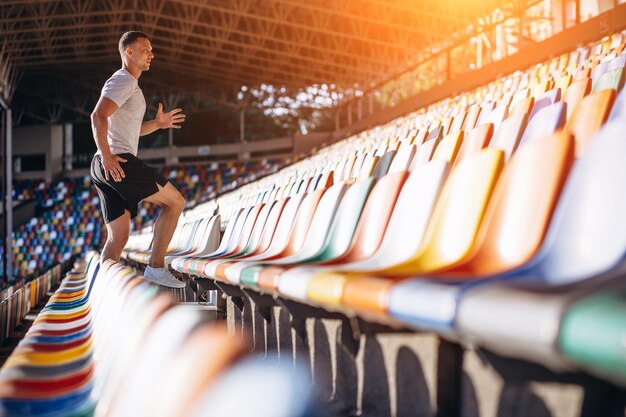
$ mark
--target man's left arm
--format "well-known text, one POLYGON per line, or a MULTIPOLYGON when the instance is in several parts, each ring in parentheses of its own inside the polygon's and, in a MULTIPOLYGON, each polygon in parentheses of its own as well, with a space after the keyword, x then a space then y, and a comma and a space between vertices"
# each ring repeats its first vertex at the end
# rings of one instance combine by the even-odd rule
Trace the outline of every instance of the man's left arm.
POLYGON ((186 117, 181 108, 177 108, 169 112, 163 112, 163 107, 162 103, 159 103, 156 118, 153 120, 141 123, 140 137, 151 133, 159 129, 174 128, 179 129, 181 128, 180 123, 184 122, 186 117))

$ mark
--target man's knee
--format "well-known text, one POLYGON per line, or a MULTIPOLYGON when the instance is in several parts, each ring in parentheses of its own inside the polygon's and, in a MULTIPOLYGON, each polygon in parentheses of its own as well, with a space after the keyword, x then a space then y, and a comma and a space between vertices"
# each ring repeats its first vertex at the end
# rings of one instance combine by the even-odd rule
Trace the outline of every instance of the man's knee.
POLYGON ((108 244, 115 248, 119 250, 121 250, 125 247, 127 242, 128 242, 129 237, 129 233, 119 233, 113 234, 109 233, 107 237, 107 244, 108 244))

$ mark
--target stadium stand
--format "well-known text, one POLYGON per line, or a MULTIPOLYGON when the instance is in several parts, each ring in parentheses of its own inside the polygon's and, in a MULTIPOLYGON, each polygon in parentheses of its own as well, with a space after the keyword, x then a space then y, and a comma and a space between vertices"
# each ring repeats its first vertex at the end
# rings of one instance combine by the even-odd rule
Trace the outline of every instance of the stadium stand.
MULTIPOLYGON (((623 332, 623 262, 626 255, 626 230, 619 214, 626 210, 623 194, 626 178, 621 159, 624 154, 623 81, 623 36, 610 49, 591 45, 523 71, 519 71, 483 87, 339 142, 262 180, 246 185, 195 209, 209 214, 219 207, 219 215, 212 219, 226 226, 220 244, 201 245, 206 236, 206 218, 180 224, 170 266, 192 281, 212 280, 232 298, 271 295, 280 306, 293 302, 387 325, 437 332, 445 337, 488 348, 506 357, 520 358, 559 371, 582 370, 622 385, 626 382, 620 336, 623 332), (323 174, 328 181, 315 182, 323 174)), ((146 250, 150 231, 131 237, 146 250)), ((128 257, 143 264, 148 259, 128 253, 128 257)))
MULTIPOLYGON (((88 415, 125 416, 194 416, 230 412, 236 401, 248 415, 295 416, 313 415, 311 377, 297 360, 287 366, 245 355, 252 336, 254 349, 268 352, 269 338, 257 345, 258 317, 267 336, 277 309, 291 314, 292 338, 306 344, 307 318, 340 318, 342 328, 336 332, 353 359, 364 362, 360 337, 370 329, 375 333, 420 332, 442 336, 441 346, 470 346, 559 375, 582 374, 623 394, 626 386, 625 330, 626 200, 626 142, 625 37, 620 33, 517 72, 327 146, 306 159, 196 167, 166 168, 163 173, 195 204, 182 215, 167 253, 166 264, 200 296, 203 289, 220 290, 229 301, 229 329, 208 323, 200 310, 177 304, 173 298, 141 280, 139 271, 147 264, 152 240, 151 209, 142 207, 122 258, 127 265, 99 261, 99 254, 86 250, 101 241, 95 193, 86 179, 64 180, 52 188, 37 182, 38 195, 31 192, 32 183, 17 187, 17 196, 37 199, 43 214, 18 230, 16 242, 18 269, 38 278, 23 280, 2 293, 0 338, 9 337, 27 314, 60 281, 62 261, 79 258, 0 371, 0 414, 9 416, 88 415), (252 325, 253 335, 231 330, 238 309, 244 325, 252 325)), ((455 361, 437 374, 438 406, 445 398, 447 378, 464 378, 455 361)))

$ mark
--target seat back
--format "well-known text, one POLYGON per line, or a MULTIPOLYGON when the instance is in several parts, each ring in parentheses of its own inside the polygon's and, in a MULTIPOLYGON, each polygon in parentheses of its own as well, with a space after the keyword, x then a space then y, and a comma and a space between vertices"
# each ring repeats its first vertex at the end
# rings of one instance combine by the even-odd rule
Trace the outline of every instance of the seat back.
MULTIPOLYGON (((262 251, 258 251, 252 256, 247 259, 270 258, 274 256, 277 256, 285 250, 289 242, 291 232, 299 212, 299 209, 305 198, 308 194, 298 194, 297 196, 290 197, 281 213, 276 226, 270 243, 268 247, 262 251)), ((322 195, 324 191, 322 190, 317 192, 317 195, 322 195)))
POLYGON ((515 106, 530 97, 530 89, 526 88, 522 88, 515 91, 515 92, 512 98, 511 103, 512 106, 515 106))
POLYGON ((477 127, 469 131, 465 137, 456 157, 455 165, 471 154, 475 153, 486 147, 491 139, 493 134, 493 125, 489 123, 477 127))
POLYGON ((315 196, 311 202, 305 200, 301 206, 297 219, 286 250, 281 257, 286 257, 304 254, 303 257, 313 256, 318 253, 325 241, 330 227, 339 206, 346 192, 351 187, 344 183, 340 183, 332 186, 322 194, 315 196))
POLYGON ((436 149, 433 156, 432 155, 432 160, 441 160, 447 162, 454 163, 455 159, 463 141, 463 131, 458 131, 449 134, 442 139, 436 149))
POLYGON ((387 174, 404 171, 408 171, 409 168, 416 153, 417 149, 417 145, 402 145, 395 156, 387 174))
POLYGON ((465 116, 465 120, 463 122, 463 126, 461 129, 467 132, 467 131, 472 129, 476 127, 476 121, 478 120, 478 116, 480 116, 481 108, 477 105, 471 107, 465 116))
POLYGON ((432 272, 446 268, 452 268, 463 262, 470 256, 487 204, 504 163, 504 152, 493 149, 484 149, 467 157, 458 164, 449 177, 437 203, 427 229, 423 244, 418 253, 406 263, 390 268, 385 272, 391 275, 408 275, 432 272))
POLYGON ((430 219, 436 202, 450 170, 450 164, 441 160, 428 162, 415 168, 409 175, 400 192, 383 239, 379 249, 374 257, 352 267, 346 266, 347 270, 374 270, 389 267, 409 260, 420 248, 426 228, 430 219))
POLYGON ((439 139, 432 139, 425 142, 419 147, 411 165, 411 170, 413 170, 417 167, 426 163, 431 160, 436 148, 441 140, 439 139))
POLYGON ((518 150, 503 170, 486 212, 479 235, 480 247, 468 262, 459 268, 463 273, 476 276, 493 275, 517 268, 530 260, 538 250, 542 242, 555 206, 574 159, 574 142, 572 136, 562 131, 544 139, 527 143, 518 150))
MULTIPOLYGON (((450 124, 448 129, 444 129, 443 133, 442 131, 442 136, 448 135, 449 133, 458 131, 462 130, 466 116, 467 116, 467 112, 461 112, 460 114, 456 115, 453 119, 451 124, 450 124)), ((446 124, 444 121, 444 126, 446 126, 446 124)))
POLYGON ((582 155, 589 141, 607 119, 616 94, 615 90, 610 89, 600 91, 592 94, 584 98, 578 105, 565 125, 565 129, 572 133, 576 141, 576 153, 579 158, 582 155))
POLYGON ((355 229, 353 238, 349 246, 341 256, 335 261, 348 262, 352 262, 364 259, 373 255, 379 247, 381 243, 399 193, 408 175, 408 171, 401 171, 386 175, 377 182, 373 187, 368 197, 355 229))
POLYGON ((565 125, 567 112, 566 108, 567 104, 564 102, 559 102, 546 106, 535 114, 528 123, 520 142, 521 145, 527 142, 546 137, 550 135, 558 129, 562 128, 565 125))
POLYGON ((623 162, 623 158, 626 153, 626 142, 623 135, 626 128, 626 122, 608 122, 590 143, 585 153, 577 163, 569 179, 551 225, 546 241, 545 257, 538 267, 545 280, 551 284, 561 284, 582 280, 599 274, 616 266, 623 262, 626 251, 626 219, 623 215, 626 211, 626 166, 623 162))
POLYGON ((367 153, 363 152, 359 152, 356 159, 355 160, 351 170, 348 176, 348 179, 356 179, 360 171, 364 161, 367 156, 367 153))
POLYGON ((307 176, 302 180, 298 186, 294 188, 292 192, 289 196, 283 195, 276 199, 278 201, 290 196, 296 195, 296 194, 304 192, 309 189, 309 185, 310 185, 313 179, 313 177, 307 176))
POLYGON ((324 174, 317 174, 313 176, 308 184, 308 185, 304 191, 305 193, 309 193, 316 189, 318 183, 322 178, 324 174))
POLYGON ((355 161, 356 163, 357 156, 355 155, 351 155, 347 160, 339 179, 339 181, 346 181, 351 178, 350 177, 355 161))
POLYGON ((601 91, 607 89, 612 89, 617 91, 621 90, 624 84, 624 67, 620 68, 617 68, 613 70, 605 72, 595 83, 592 88, 592 92, 596 92, 601 91))
POLYGON ((385 153, 378 161, 371 175, 377 179, 378 179, 387 174, 391 165, 396 154, 396 150, 392 150, 385 153))
MULTIPOLYGON (((220 244, 220 233, 221 219, 220 215, 214 215, 211 219, 207 227, 204 235, 200 245, 197 251, 192 256, 203 256, 207 255, 216 250, 220 244)), ((223 234, 226 236, 226 233, 223 234)))
POLYGON ((561 90, 558 88, 554 88, 544 93, 537 98, 534 105, 530 115, 531 118, 540 110, 555 103, 559 101, 561 97, 561 90))
POLYGON ((334 181, 334 173, 333 171, 329 171, 325 173, 319 178, 319 179, 316 184, 314 190, 326 189, 333 185, 334 181))
POLYGON ((609 121, 613 121, 626 120, 626 90, 622 88, 622 91, 618 94, 616 99, 612 107, 611 112, 608 119, 609 121))
POLYGON ((332 218, 332 222, 324 243, 314 255, 307 259, 307 262, 320 262, 335 258, 345 253, 349 247, 354 235, 354 233, 371 190, 375 182, 375 177, 370 177, 356 183, 349 187, 342 199, 336 212, 332 218))
POLYGON ((194 242, 193 249, 193 253, 196 253, 204 248, 206 243, 209 238, 212 231, 216 216, 210 216, 205 219, 205 223, 199 229, 194 242))
POLYGON ((489 145, 490 148, 502 150, 504 152, 506 161, 510 158, 517 148, 521 138, 526 128, 528 118, 526 114, 518 114, 505 119, 500 126, 495 132, 493 137, 489 145))
POLYGON ((534 104, 534 97, 529 97, 522 100, 511 106, 511 111, 510 109, 509 115, 511 116, 519 114, 523 114, 528 115, 530 112, 534 104))
POLYGON ((419 146, 423 143, 426 138, 428 131, 426 128, 422 128, 417 131, 415 135, 410 141, 410 143, 419 146))
POLYGON ((557 89, 558 87, 561 91, 561 95, 563 95, 563 93, 571 84, 573 79, 572 75, 568 74, 561 76, 561 78, 557 81, 556 86, 557 89))
POLYGON ((255 222, 253 227, 250 233, 248 241, 243 249, 232 254, 239 256, 248 254, 251 252, 256 250, 260 242, 260 240, 266 226, 266 223, 275 205, 276 201, 271 201, 263 206, 260 211, 255 222))
MULTIPOLYGON (((267 205, 268 204, 262 203, 256 205, 252 207, 247 216, 242 228, 236 245, 229 250, 228 256, 237 254, 245 249, 249 242, 254 229, 260 214, 261 214, 267 205)), ((269 213, 266 209, 265 214, 269 213)), ((266 216, 263 220, 263 224, 266 218, 266 216)))
POLYGON ((622 53, 622 54, 616 57, 612 60, 611 60, 607 69, 609 71, 616 70, 614 69, 622 68, 626 67, 626 53, 622 53))
POLYGON ((595 85, 601 77, 605 74, 607 70, 609 65, 609 61, 605 61, 600 63, 592 70, 591 74, 592 84, 595 85))
POLYGON ((292 197, 287 197, 275 202, 272 206, 266 221, 261 235, 258 240, 258 244, 246 252, 255 255, 265 252, 270 246, 277 229, 281 216, 288 202, 292 197))
POLYGON ((442 126, 438 126, 429 131, 429 132, 424 142, 434 139, 440 139, 443 135, 443 128, 442 126))
POLYGON ((371 176, 380 158, 379 156, 376 156, 370 153, 368 153, 364 160, 362 165, 355 179, 360 180, 371 176))
MULTIPOLYGON (((250 213, 256 206, 251 206, 244 209, 237 218, 235 225, 229 238, 229 240, 223 252, 220 252, 212 254, 212 257, 218 257, 228 255, 234 251, 237 247, 239 243, 242 238, 242 232, 247 222, 248 217, 250 213)), ((257 212, 254 216, 256 219, 257 212)))
POLYGON ((563 100, 561 100, 567 104, 567 113, 566 118, 569 122, 569 120, 579 102, 586 96, 591 92, 592 83, 590 78, 586 77, 573 82, 566 90, 563 95, 563 100))
POLYGON ((492 123, 494 126, 494 130, 497 131, 501 124, 507 119, 509 111, 508 105, 502 104, 493 109, 485 118, 481 116, 477 122, 477 126, 487 123, 492 123))
POLYGON ((508 109, 501 109, 499 110, 500 116, 499 118, 497 114, 492 115, 496 106, 496 102, 488 101, 483 103, 480 107, 481 108, 480 113, 475 123, 474 127, 479 126, 486 123, 493 123, 496 127, 496 121, 501 122, 504 118, 508 112, 508 109), (507 111, 503 113, 503 110, 507 111), (493 117, 493 121, 488 119, 492 119, 493 117))
POLYGON ((448 134, 455 126, 454 125, 458 124, 463 122, 466 114, 464 112, 454 117, 448 117, 441 119, 441 127, 440 136, 444 136, 448 134))
POLYGON ((227 224, 219 246, 215 251, 210 254, 205 255, 210 255, 227 252, 226 251, 229 243, 232 237, 235 232, 235 230, 238 225, 238 221, 240 217, 244 215, 245 209, 242 208, 235 211, 233 215, 231 215, 230 219, 227 224))

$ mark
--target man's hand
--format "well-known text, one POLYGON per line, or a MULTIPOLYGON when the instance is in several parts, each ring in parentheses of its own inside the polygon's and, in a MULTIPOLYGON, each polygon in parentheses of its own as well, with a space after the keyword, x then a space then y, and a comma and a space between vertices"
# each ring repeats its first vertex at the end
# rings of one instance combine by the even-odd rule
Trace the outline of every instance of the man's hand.
POLYGON ((178 124, 185 121, 185 114, 181 113, 183 109, 177 108, 169 112, 164 113, 162 103, 159 103, 157 112, 156 117, 156 121, 157 127, 162 129, 167 128, 174 128, 179 129, 182 127, 178 124))
POLYGON ((128 161, 116 155, 112 154, 105 155, 101 155, 101 163, 105 174, 105 178, 108 182, 110 175, 115 182, 121 182, 124 177, 125 179, 125 174, 119 163, 128 161))

